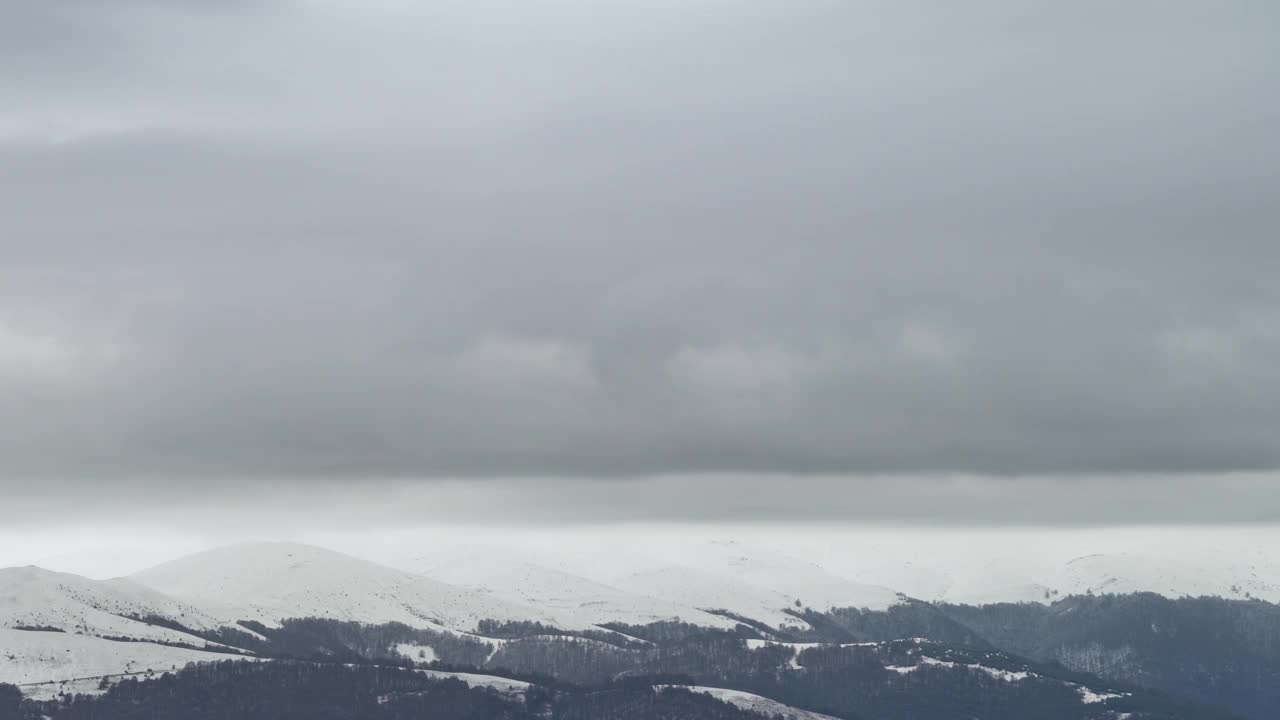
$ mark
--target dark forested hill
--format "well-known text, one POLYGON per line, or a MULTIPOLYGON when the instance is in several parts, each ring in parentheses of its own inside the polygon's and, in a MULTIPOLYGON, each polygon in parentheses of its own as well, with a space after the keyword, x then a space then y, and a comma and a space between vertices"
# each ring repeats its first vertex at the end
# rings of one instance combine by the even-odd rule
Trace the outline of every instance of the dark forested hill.
POLYGON ((1005 604, 982 606, 942 606, 938 609, 1000 649, 1044 661, 1056 661, 1067 667, 1105 678, 1144 686, 1230 709, 1252 718, 1273 718, 1280 707, 1280 606, 1258 601, 1235 601, 1216 598, 1173 599, 1148 593, 1127 595, 1075 596, 1050 604, 1005 604))
POLYGON ((82 696, 51 703, 5 704, 5 693, 0 687, 0 719, 47 717, 63 720, 335 720, 532 720, 549 717, 566 720, 665 720, 678 717, 700 720, 761 720, 759 716, 699 693, 676 689, 655 690, 648 684, 617 685, 591 690, 555 690, 537 687, 515 696, 487 688, 471 687, 457 679, 434 679, 405 669, 291 662, 266 663, 227 662, 193 667, 146 682, 126 680, 99 697, 82 696))
POLYGON ((975 649, 994 649, 1113 681, 1158 690, 1174 696, 1234 711, 1242 716, 1270 720, 1280 705, 1280 606, 1260 601, 1195 598, 1172 599, 1149 593, 1071 596, 1046 605, 1038 603, 995 604, 982 606, 910 603, 883 612, 844 608, 821 613, 809 611, 803 617, 816 627, 826 628, 828 637, 875 641, 906 637, 925 637, 975 649))
POLYGON ((517 698, 432 682, 412 667, 483 673, 528 681, 538 717, 720 717, 726 709, 681 697, 655 698, 653 685, 702 686, 751 693, 796 709, 843 718, 927 720, 971 717, 983 720, 1101 720, 1271 718, 1280 703, 1280 608, 1264 602, 1166 598, 1147 594, 1068 597, 1050 604, 953 605, 909 602, 881 611, 846 608, 820 612, 798 608, 792 613, 808 627, 773 628, 757 622, 723 630, 675 622, 605 627, 567 632, 533 622, 485 622, 479 634, 312 618, 285 619, 277 628, 245 621, 241 628, 197 631, 165 619, 165 626, 271 660, 260 664, 237 662, 200 666, 150 683, 128 679, 100 698, 34 704, 0 688, 0 718, 46 716, 59 720, 164 717, 334 717, 522 717, 531 710, 524 696, 517 698))
MULTIPOLYGON (((761 696, 790 709, 798 718, 816 712, 847 720, 902 718, 909 720, 951 720, 958 717, 992 720, 1225 720, 1230 715, 1121 683, 1111 683, 1052 664, 1037 664, 1005 653, 920 640, 848 644, 787 644, 728 637, 701 637, 641 648, 614 645, 587 638, 535 636, 512 641, 486 662, 483 672, 527 681, 503 693, 360 657, 353 649, 330 661, 283 659, 254 663, 235 661, 196 666, 146 682, 128 678, 97 697, 68 697, 44 703, 24 702, 11 716, 60 720, 208 720, 303 719, 313 720, 396 719, 627 719, 744 720, 757 717, 699 694, 667 689, 670 685, 723 688, 761 696)), ((336 623, 332 635, 366 644, 391 632, 385 627, 336 623)), ((309 621, 312 632, 328 621, 309 621)))

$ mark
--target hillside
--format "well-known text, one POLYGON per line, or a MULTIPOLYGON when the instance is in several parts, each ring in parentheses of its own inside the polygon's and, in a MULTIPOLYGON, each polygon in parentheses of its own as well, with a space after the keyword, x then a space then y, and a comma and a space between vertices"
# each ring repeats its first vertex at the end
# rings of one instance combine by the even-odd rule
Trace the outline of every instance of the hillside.
POLYGON ((375 623, 397 622, 416 627, 472 631, 482 619, 505 621, 530 620, 555 625, 566 620, 551 613, 501 600, 490 593, 459 587, 317 547, 286 543, 259 543, 230 546, 181 558, 133 575, 132 580, 186 602, 198 602, 226 626, 245 620, 278 627, 282 619, 312 617, 375 623))
POLYGON ((129 580, 97 581, 65 573, 57 573, 30 566, 26 567, 0 569, 0 628, 39 628, 106 638, 121 638, 165 643, 186 644, 202 647, 208 642, 194 635, 147 622, 145 618, 163 618, 195 630, 208 630, 218 627, 218 621, 195 605, 179 601, 129 580))

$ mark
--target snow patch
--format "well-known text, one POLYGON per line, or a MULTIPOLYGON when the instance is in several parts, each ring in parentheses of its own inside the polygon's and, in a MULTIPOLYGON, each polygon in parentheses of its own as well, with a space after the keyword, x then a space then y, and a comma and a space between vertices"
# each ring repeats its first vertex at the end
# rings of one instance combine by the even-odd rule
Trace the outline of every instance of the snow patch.
MULTIPOLYGON (((38 699, 55 697, 62 692, 94 692, 103 678, 111 679, 130 675, 147 676, 181 669, 189 663, 218 662, 238 657, 233 655, 178 648, 143 642, 120 642, 70 633, 0 629, 0 682, 17 685, 27 695, 38 699)), ((257 658, 238 658, 249 661, 257 658)))
POLYGON ((922 656, 916 666, 886 666, 885 669, 902 674, 906 674, 927 666, 951 668, 964 668, 978 672, 983 672, 996 679, 1011 683, 1021 681, 1031 677, 1038 677, 1037 674, 1026 671, 1010 671, 974 663, 960 663, 922 656))
POLYGON ((484 687, 493 689, 503 694, 510 695, 522 694, 531 687, 531 683, 498 676, 470 673, 441 671, 420 669, 415 671, 429 677, 440 679, 455 679, 460 680, 472 687, 484 687))
POLYGON ((762 696, 735 690, 702 686, 676 685, 655 685, 655 690, 660 691, 668 689, 683 689, 708 695, 716 699, 745 710, 762 714, 768 717, 781 716, 789 720, 839 720, 832 716, 796 708, 762 696))
POLYGON ((438 659, 435 650, 430 646, 407 643, 400 643, 394 646, 393 651, 397 654, 416 663, 428 663, 438 659))
POLYGON ((558 616, 561 629, 582 629, 603 623, 616 622, 639 625, 676 620, 707 626, 731 629, 737 622, 655 594, 629 591, 595 580, 530 561, 513 558, 509 551, 473 551, 446 557, 433 556, 414 558, 399 564, 407 569, 447 582, 484 592, 512 603, 541 608, 558 616))
POLYGON ((1125 694, 1117 693, 1100 693, 1093 691, 1088 688, 1080 685, 1077 689, 1081 696, 1081 702, 1084 704, 1092 704, 1101 703, 1111 699, 1125 698, 1125 694))

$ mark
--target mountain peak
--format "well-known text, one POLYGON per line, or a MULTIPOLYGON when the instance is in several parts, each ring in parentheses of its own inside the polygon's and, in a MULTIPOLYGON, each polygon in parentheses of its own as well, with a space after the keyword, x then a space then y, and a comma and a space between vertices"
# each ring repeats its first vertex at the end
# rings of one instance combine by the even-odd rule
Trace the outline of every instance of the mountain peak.
POLYGON ((508 620, 529 619, 554 622, 537 610, 505 603, 481 592, 452 585, 323 548, 288 542, 234 544, 185 556, 133 575, 137 582, 175 597, 211 605, 227 625, 246 619, 274 626, 286 618, 316 617, 377 623, 398 622, 417 627, 444 627, 456 630, 471 630, 483 619, 508 620))

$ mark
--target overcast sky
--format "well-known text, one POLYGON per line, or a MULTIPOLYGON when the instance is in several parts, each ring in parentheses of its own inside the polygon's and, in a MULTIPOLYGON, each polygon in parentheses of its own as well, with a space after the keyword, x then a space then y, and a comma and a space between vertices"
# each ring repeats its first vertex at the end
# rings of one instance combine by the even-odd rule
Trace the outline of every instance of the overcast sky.
POLYGON ((1280 520, 1280 9, 1272 2, 857 2, 853 0, 512 0, 14 0, 0 4, 0 485, 11 507, 101 509, 108 503, 223 501, 269 489, 283 503, 415 492, 435 518, 457 507, 506 506, 502 518, 861 519, 967 522, 1208 522, 1280 520))

